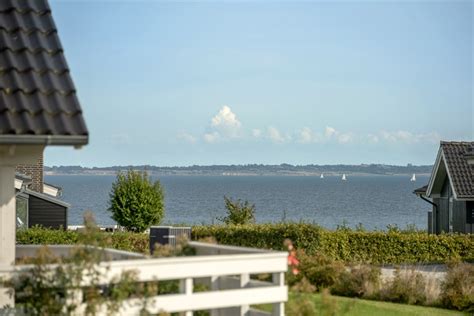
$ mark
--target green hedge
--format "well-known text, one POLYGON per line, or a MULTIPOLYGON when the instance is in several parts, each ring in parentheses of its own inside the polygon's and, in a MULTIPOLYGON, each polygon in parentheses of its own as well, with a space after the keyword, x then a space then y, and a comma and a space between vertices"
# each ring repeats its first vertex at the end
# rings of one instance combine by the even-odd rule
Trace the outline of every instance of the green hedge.
MULTIPOLYGON (((431 235, 421 232, 407 232, 392 230, 388 232, 378 231, 374 232, 366 231, 358 231, 346 229, 330 231, 313 224, 303 223, 279 223, 277 224, 261 224, 234 226, 215 225, 211 226, 194 226, 192 232, 192 239, 196 240, 208 237, 213 237, 220 243, 224 244, 280 250, 284 250, 283 242, 286 238, 291 239, 297 249, 302 249, 309 255, 318 253, 323 254, 333 259, 348 262, 381 263, 391 264, 404 263, 433 262, 443 262, 455 258, 467 261, 474 261, 474 235, 447 234, 439 235, 431 235)), ((22 244, 74 244, 78 242, 79 233, 74 231, 51 230, 40 228, 34 228, 17 232, 17 243, 22 244)), ((149 240, 147 234, 124 232, 106 233, 110 239, 110 246, 117 249, 146 253, 149 251, 149 240)))
POLYGON ((307 254, 321 253, 334 259, 349 262, 359 262, 383 264, 430 262, 445 262, 450 259, 457 258, 468 261, 474 261, 474 235, 454 234, 430 235, 423 232, 408 232, 393 230, 388 232, 378 231, 373 232, 344 229, 333 231, 327 230, 313 224, 301 223, 279 223, 277 224, 263 224, 236 226, 194 226, 192 234, 194 239, 199 239, 207 237, 213 237, 220 243, 225 244, 284 250, 283 242, 286 238, 291 239, 297 249, 304 249, 307 254))
MULTIPOLYGON (((18 244, 74 244, 78 243, 80 233, 75 231, 53 230, 37 227, 26 230, 21 230, 17 231, 16 238, 18 244)), ((108 242, 111 248, 129 251, 139 252, 149 254, 149 239, 148 234, 125 232, 105 233, 109 239, 108 242)))

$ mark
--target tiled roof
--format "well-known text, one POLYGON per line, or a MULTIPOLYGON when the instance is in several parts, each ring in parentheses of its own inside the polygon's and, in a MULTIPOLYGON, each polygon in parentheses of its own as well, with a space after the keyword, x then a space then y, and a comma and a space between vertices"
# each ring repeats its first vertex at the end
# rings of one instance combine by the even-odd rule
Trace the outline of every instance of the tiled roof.
POLYGON ((425 185, 425 186, 418 188, 413 191, 414 194, 419 195, 425 195, 427 191, 428 185, 425 185))
POLYGON ((443 153, 451 182, 458 198, 474 198, 474 165, 468 163, 465 155, 472 151, 471 150, 474 145, 474 142, 441 142, 441 149, 443 153))
POLYGON ((82 112, 63 52, 62 48, 47 0, 0 0, 0 143, 14 143, 21 138, 23 143, 39 143, 81 145, 88 143, 88 132, 83 117, 82 112))

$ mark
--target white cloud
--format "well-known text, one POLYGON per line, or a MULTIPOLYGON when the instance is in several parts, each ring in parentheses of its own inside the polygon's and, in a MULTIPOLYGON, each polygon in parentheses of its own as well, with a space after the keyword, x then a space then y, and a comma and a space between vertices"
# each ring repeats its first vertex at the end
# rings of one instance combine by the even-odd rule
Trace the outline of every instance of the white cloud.
POLYGON ((441 136, 436 132, 429 132, 431 133, 419 134, 417 135, 417 139, 420 141, 428 142, 431 143, 436 144, 440 142, 441 138, 441 136))
POLYGON ((242 124, 237 118, 236 114, 232 112, 231 108, 225 104, 220 110, 211 120, 211 128, 214 129, 224 136, 233 138, 239 136, 240 130, 242 124))
POLYGON ((252 136, 256 138, 260 138, 262 135, 262 131, 259 129, 253 129, 252 132, 252 136))
POLYGON ((324 135, 328 138, 331 138, 333 135, 337 135, 338 132, 332 127, 327 126, 325 129, 324 135))
POLYGON ((337 139, 339 143, 344 144, 348 143, 353 141, 354 137, 354 135, 353 134, 349 132, 350 133, 343 133, 339 135, 338 135, 337 139))
POLYGON ((205 142, 210 143, 214 143, 220 140, 220 138, 221 138, 219 133, 214 131, 214 132, 209 133, 205 133, 203 137, 205 141, 205 142))
POLYGON ((283 143, 287 141, 291 140, 291 136, 287 135, 283 135, 277 128, 271 126, 267 128, 268 139, 269 138, 272 142, 277 143, 283 143))
POLYGON ((373 134, 368 134, 367 137, 369 142, 374 144, 379 142, 379 137, 373 134))
POLYGON ((380 131, 381 138, 388 142, 393 142, 391 143, 397 142, 410 144, 422 142, 436 143, 440 141, 440 136, 437 132, 423 133, 415 134, 408 131, 401 130, 397 131, 380 131))
POLYGON ((177 138, 186 142, 193 144, 197 142, 197 138, 194 136, 184 131, 183 131, 179 133, 178 132, 177 138))
POLYGON ((322 139, 322 135, 313 131, 313 130, 307 127, 304 127, 303 129, 299 131, 298 136, 298 142, 301 143, 308 144, 306 143, 311 143, 320 142, 322 139))

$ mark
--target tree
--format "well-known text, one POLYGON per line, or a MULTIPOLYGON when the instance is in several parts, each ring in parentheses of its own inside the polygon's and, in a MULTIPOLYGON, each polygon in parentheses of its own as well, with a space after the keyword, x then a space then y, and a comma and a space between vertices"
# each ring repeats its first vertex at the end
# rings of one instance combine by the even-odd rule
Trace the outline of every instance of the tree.
POLYGON ((231 199, 224 196, 225 205, 227 212, 227 216, 220 218, 216 218, 226 224, 242 225, 246 224, 255 223, 255 218, 254 214, 255 210, 255 205, 251 204, 247 201, 243 202, 239 199, 234 201, 231 199))
POLYGON ((152 182, 149 177, 147 172, 129 170, 127 173, 118 172, 116 180, 113 184, 110 196, 109 209, 112 213, 112 217, 119 225, 124 226, 127 230, 135 232, 142 232, 151 226, 159 224, 164 216, 164 194, 161 185, 159 181, 152 182))

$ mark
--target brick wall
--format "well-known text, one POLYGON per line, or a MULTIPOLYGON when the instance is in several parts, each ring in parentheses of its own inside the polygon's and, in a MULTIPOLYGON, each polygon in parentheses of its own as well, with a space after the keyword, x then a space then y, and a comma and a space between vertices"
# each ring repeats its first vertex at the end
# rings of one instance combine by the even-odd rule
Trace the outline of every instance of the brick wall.
POLYGON ((30 189, 42 193, 43 187, 43 155, 42 153, 40 157, 35 164, 27 165, 17 165, 15 170, 19 173, 23 174, 32 178, 32 182, 30 186, 29 187, 30 189))

